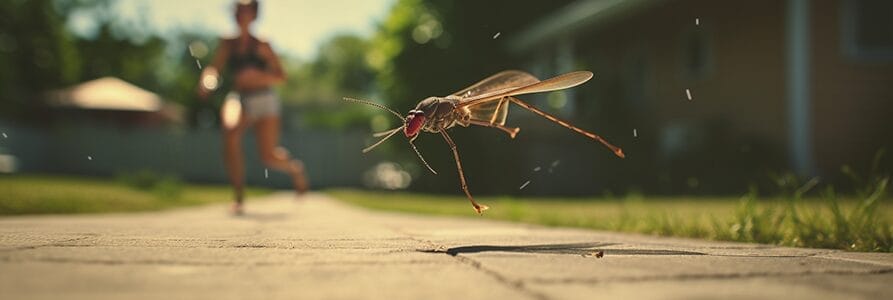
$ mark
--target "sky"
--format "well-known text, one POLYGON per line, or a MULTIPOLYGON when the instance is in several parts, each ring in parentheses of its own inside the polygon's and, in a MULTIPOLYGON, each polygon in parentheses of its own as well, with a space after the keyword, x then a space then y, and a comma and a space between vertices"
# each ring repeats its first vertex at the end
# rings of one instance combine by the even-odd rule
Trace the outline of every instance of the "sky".
MULTIPOLYGON (((255 33, 271 42, 276 50, 302 58, 312 58, 316 53, 317 46, 334 34, 347 32, 368 36, 374 32, 376 22, 383 19, 395 0, 260 0, 261 9, 259 18, 255 24, 255 33)), ((233 0, 118 0, 113 3, 116 16, 126 20, 138 20, 143 17, 154 30, 164 33, 179 28, 199 28, 205 31, 225 35, 235 34, 236 29, 233 19, 233 0)), ((75 17, 70 26, 77 32, 88 32, 92 25, 89 17, 75 17)))

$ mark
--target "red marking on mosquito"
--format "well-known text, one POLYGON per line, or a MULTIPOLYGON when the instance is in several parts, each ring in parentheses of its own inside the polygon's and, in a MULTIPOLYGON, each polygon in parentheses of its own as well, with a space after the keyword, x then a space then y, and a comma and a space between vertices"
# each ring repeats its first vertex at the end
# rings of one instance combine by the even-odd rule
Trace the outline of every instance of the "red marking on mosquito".
POLYGON ((426 118, 423 113, 417 113, 415 114, 410 114, 406 119, 406 125, 404 128, 404 133, 406 137, 412 137, 417 135, 421 129, 424 122, 426 118))

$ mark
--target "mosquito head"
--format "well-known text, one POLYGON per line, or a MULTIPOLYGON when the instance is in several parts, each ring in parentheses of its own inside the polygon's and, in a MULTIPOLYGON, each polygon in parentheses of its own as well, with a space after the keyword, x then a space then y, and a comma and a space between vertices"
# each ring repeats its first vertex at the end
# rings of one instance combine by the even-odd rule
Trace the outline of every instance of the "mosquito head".
POLYGON ((405 119, 404 133, 407 138, 412 138, 416 136, 421 130, 425 122, 426 118, 424 112, 417 110, 411 110, 405 119))

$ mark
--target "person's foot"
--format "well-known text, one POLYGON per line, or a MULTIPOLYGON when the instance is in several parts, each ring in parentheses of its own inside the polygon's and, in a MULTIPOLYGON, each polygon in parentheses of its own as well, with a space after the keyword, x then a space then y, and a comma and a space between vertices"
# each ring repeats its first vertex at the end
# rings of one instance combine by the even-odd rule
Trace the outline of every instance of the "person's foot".
POLYGON ((231 210, 232 215, 236 216, 240 216, 244 215, 244 211, 243 204, 241 203, 233 203, 231 210))
POLYGON ((292 175, 293 185, 295 190, 298 195, 302 195, 308 192, 309 186, 306 176, 303 163, 296 160, 292 162, 293 170, 292 175))

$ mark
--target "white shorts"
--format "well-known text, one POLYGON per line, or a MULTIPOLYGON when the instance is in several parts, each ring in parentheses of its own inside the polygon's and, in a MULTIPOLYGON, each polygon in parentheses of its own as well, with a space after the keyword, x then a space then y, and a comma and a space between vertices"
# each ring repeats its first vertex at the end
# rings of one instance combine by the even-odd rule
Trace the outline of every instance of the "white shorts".
POLYGON ((244 115, 250 120, 256 120, 263 117, 276 116, 280 116, 281 104, 279 99, 275 92, 271 89, 262 89, 264 90, 253 91, 240 94, 240 102, 241 102, 244 115))

